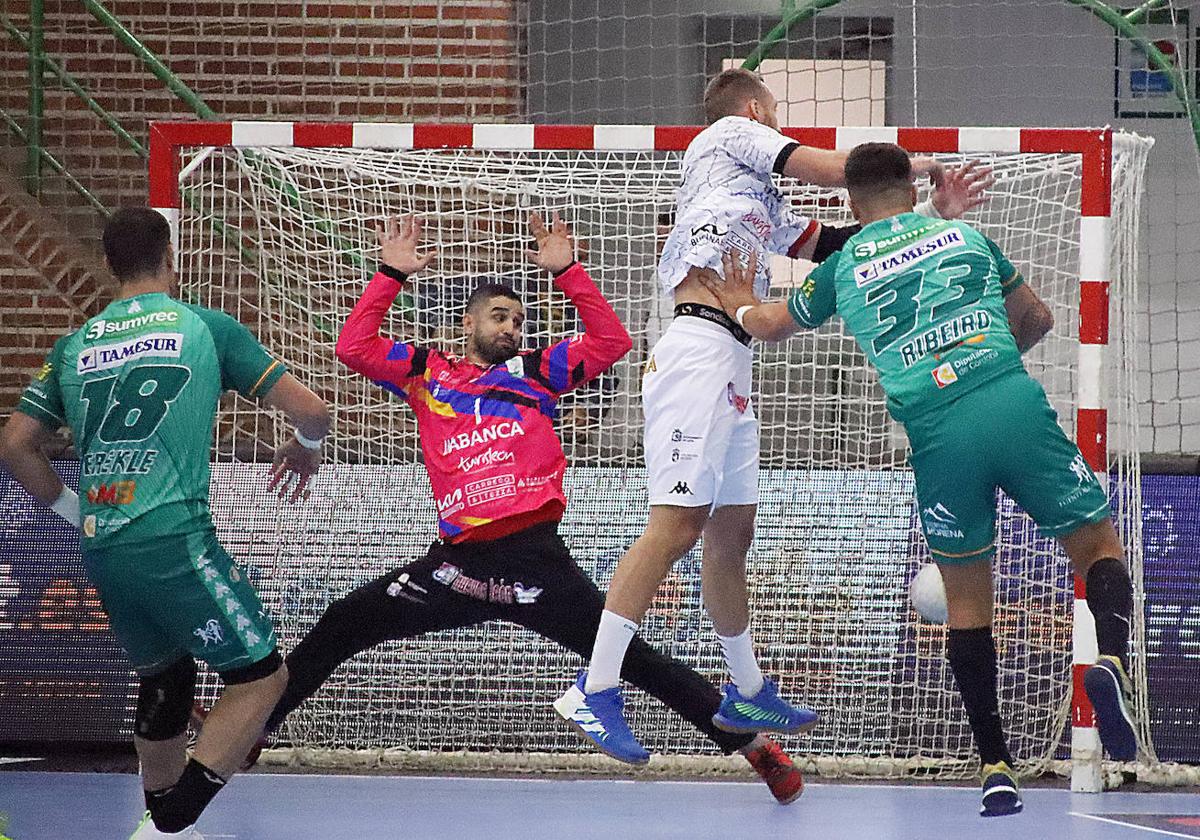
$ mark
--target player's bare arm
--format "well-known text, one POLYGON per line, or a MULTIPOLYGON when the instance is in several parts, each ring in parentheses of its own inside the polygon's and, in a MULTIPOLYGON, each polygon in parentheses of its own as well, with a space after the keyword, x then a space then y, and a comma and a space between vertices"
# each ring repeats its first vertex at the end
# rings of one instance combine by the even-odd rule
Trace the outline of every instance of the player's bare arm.
POLYGON ((322 439, 328 434, 330 427, 330 412, 326 403, 291 374, 285 374, 271 389, 262 401, 268 406, 280 409, 296 425, 296 434, 276 448, 269 489, 291 503, 308 498, 310 481, 319 469, 322 459, 322 439))
POLYGON ((1053 327, 1054 319, 1050 310, 1037 294, 1027 284, 1023 284, 1005 297, 1004 303, 1010 326, 1019 351, 1023 353, 1035 346, 1053 327))
POLYGON ((13 412, 0 434, 0 462, 28 493, 46 506, 53 506, 64 490, 64 485, 41 449, 54 434, 46 425, 21 412, 13 412))
POLYGON ((798 331, 798 326, 790 314, 785 302, 763 302, 754 295, 753 285, 757 264, 757 256, 752 254, 747 263, 743 263, 738 253, 726 252, 722 257, 725 280, 723 281, 713 273, 705 273, 700 279, 718 301, 725 312, 736 319, 747 332, 756 339, 775 342, 783 340, 798 331))
POLYGON ((795 148, 787 158, 783 168, 783 174, 801 181, 819 186, 840 187, 845 185, 844 167, 848 152, 844 150, 828 150, 800 145, 795 148))

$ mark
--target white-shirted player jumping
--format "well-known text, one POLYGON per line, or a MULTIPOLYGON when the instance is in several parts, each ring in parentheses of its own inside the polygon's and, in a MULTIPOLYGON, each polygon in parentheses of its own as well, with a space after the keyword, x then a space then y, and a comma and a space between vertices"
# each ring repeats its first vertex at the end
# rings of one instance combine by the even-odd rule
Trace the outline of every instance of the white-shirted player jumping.
MULTIPOLYGON (((651 352, 644 379, 645 448, 650 514, 646 530, 622 558, 611 581, 589 669, 554 706, 605 753, 629 763, 644 763, 650 757, 624 721, 619 680, 625 651, 669 569, 703 537, 702 598, 717 633, 732 678, 713 723, 731 732, 769 731, 791 733, 810 729, 818 719, 814 712, 790 706, 777 696, 775 683, 763 677, 754 654, 749 623, 745 563, 753 532, 758 490, 759 434, 750 396, 752 355, 749 335, 725 313, 700 277, 720 272, 723 252, 759 255, 756 293, 765 295, 771 281, 765 252, 819 261, 839 249, 858 228, 829 228, 793 212, 771 178, 778 173, 820 186, 843 186, 846 152, 804 147, 778 132, 775 98, 756 74, 741 69, 722 72, 706 88, 704 106, 709 127, 692 140, 684 156, 675 223, 663 250, 658 272, 662 291, 674 294, 675 318, 651 352)), ((945 214, 959 213, 980 202, 987 175, 969 165, 944 181, 934 201, 945 214)), ((942 166, 932 158, 915 158, 914 173, 942 181, 942 166)))

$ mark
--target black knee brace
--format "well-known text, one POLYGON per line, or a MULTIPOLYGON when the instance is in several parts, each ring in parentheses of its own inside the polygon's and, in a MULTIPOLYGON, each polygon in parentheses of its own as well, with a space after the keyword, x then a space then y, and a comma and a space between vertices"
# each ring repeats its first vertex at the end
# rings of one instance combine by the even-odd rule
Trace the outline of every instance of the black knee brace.
POLYGON ((141 679, 135 716, 135 734, 140 738, 152 741, 170 740, 182 734, 186 729, 194 699, 196 668, 194 659, 190 656, 185 656, 158 673, 141 679))

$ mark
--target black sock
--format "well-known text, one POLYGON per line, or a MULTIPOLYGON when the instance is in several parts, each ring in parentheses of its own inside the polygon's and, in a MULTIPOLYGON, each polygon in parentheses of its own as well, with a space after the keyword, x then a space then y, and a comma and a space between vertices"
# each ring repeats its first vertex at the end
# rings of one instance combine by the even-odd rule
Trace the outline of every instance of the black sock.
POLYGON ((147 806, 156 828, 165 833, 179 832, 195 824, 201 814, 226 782, 216 774, 193 758, 188 762, 178 782, 173 786, 164 790, 146 793, 147 806))
POLYGON ((156 800, 162 797, 171 788, 166 788, 153 791, 144 790, 144 797, 146 810, 152 810, 151 805, 152 800, 156 800))
POLYGON ((1006 744, 998 710, 996 653, 991 627, 967 629, 950 629, 948 636, 948 659, 961 695, 983 764, 992 764, 1002 761, 1012 765, 1013 761, 1006 744))
POLYGON ((1099 654, 1118 657, 1127 669, 1128 640, 1133 602, 1131 578, 1121 561, 1113 558, 1104 558, 1093 563, 1088 572, 1085 583, 1087 603, 1095 621, 1099 654))

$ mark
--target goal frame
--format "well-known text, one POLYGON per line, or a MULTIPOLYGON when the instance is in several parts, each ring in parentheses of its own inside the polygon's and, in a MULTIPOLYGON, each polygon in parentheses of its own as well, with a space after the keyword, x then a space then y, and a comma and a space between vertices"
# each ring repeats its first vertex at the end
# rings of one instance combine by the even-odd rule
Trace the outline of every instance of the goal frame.
MULTIPOLYGON (((1077 383, 1075 427, 1077 446, 1103 486, 1108 487, 1108 421, 1104 395, 1105 349, 1109 342, 1109 314, 1113 139, 1112 128, 960 127, 784 127, 779 131, 801 144, 822 149, 848 150, 863 142, 893 142, 913 153, 999 153, 1078 154, 1081 158, 1077 383)), ((182 166, 180 150, 185 147, 366 148, 393 150, 425 149, 651 151, 683 151, 706 126, 654 125, 579 125, 259 121, 152 121, 149 126, 149 204, 170 222, 173 243, 178 245, 181 208, 181 180, 190 171, 182 166)), ((1084 580, 1075 575, 1072 641, 1071 788, 1082 793, 1102 791, 1102 752, 1094 712, 1083 689, 1083 672, 1098 656, 1094 622, 1087 606, 1084 580)))

